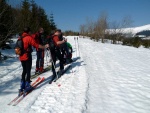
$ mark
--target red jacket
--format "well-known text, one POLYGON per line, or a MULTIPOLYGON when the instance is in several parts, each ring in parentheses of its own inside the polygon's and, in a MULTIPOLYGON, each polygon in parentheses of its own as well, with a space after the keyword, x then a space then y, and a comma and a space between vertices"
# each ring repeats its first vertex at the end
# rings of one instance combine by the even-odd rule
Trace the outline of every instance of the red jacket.
POLYGON ((32 34, 32 36, 35 41, 35 42, 39 44, 39 38, 38 40, 39 34, 38 32, 34 34, 32 34))
MULTIPOLYGON (((33 38, 37 44, 44 45, 44 43, 39 32, 38 32, 34 34, 32 34, 32 36, 33 38)), ((44 49, 42 49, 36 48, 37 51, 41 50, 44 51, 44 49)))
POLYGON ((57 47, 61 46, 56 43, 59 41, 60 41, 58 36, 57 35, 53 35, 53 40, 56 47, 57 47))
POLYGON ((30 46, 34 46, 32 47, 38 48, 39 46, 39 44, 35 42, 35 41, 29 34, 25 33, 22 34, 24 47, 25 53, 19 57, 20 61, 24 61, 28 60, 28 54, 31 54, 31 51, 28 51, 29 47, 30 46))

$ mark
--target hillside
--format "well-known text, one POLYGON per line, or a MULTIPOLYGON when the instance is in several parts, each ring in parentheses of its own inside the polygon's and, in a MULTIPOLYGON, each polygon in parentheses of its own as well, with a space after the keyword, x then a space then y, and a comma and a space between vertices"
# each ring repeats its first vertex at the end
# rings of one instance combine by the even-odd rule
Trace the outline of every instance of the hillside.
MULTIPOLYGON (((126 34, 131 34, 133 36, 137 33, 148 30, 150 30, 150 24, 146 25, 145 25, 137 27, 128 28, 116 29, 116 32, 121 33, 119 32, 126 34)), ((107 31, 111 33, 114 33, 114 29, 108 29, 107 31)))

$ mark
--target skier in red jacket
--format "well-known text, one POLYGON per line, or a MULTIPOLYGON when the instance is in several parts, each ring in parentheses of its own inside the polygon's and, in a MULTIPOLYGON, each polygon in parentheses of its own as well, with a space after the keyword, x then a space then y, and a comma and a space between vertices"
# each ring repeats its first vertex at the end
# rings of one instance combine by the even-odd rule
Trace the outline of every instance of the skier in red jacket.
POLYGON ((31 37, 30 33, 30 29, 29 27, 25 27, 24 30, 23 34, 22 35, 23 39, 22 37, 24 49, 25 52, 21 55, 19 56, 19 60, 20 59, 23 70, 21 79, 21 83, 19 93, 20 95, 23 91, 27 92, 31 90, 32 88, 32 86, 30 84, 31 81, 30 80, 31 73, 32 61, 32 54, 31 56, 32 50, 32 46, 38 49, 38 48, 45 49, 43 48, 48 48, 49 46, 48 44, 43 46, 35 42, 35 40, 31 37))
POLYGON ((58 29, 58 31, 57 29, 52 37, 54 42, 55 48, 55 50, 53 51, 51 51, 52 59, 53 60, 52 65, 52 70, 53 74, 52 78, 49 83, 49 84, 53 83, 51 82, 54 81, 56 77, 57 74, 56 73, 55 67, 56 61, 57 57, 58 59, 60 63, 59 62, 60 66, 59 64, 60 68, 60 72, 59 70, 60 73, 57 75, 61 75, 62 72, 63 74, 64 69, 63 60, 63 56, 62 56, 60 48, 61 44, 65 43, 66 41, 66 39, 62 40, 59 39, 59 37, 61 34, 61 30, 58 29))
MULTIPOLYGON (((36 69, 35 74, 40 73, 42 73, 44 70, 43 71, 44 67, 44 49, 38 48, 36 50, 37 59, 36 62, 36 69)), ((36 43, 41 44, 39 45, 44 45, 46 40, 46 38, 44 36, 44 30, 42 27, 38 29, 40 30, 36 33, 35 34, 33 37, 35 39, 36 43)))

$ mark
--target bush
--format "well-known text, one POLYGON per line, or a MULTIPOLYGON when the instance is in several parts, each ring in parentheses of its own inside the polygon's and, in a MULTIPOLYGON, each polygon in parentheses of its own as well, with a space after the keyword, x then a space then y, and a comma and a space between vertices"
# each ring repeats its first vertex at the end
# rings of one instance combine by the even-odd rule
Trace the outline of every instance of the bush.
POLYGON ((138 48, 141 44, 142 46, 142 43, 141 38, 137 37, 135 37, 132 43, 133 46, 138 48))
POLYGON ((142 40, 142 44, 145 48, 149 48, 150 46, 150 40, 142 40))

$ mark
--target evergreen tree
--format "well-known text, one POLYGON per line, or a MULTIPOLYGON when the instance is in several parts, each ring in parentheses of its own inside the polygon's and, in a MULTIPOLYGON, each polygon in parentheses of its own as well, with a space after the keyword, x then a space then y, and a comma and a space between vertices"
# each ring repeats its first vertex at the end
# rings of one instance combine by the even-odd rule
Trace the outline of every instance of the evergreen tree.
POLYGON ((39 15, 38 14, 39 20, 38 18, 39 22, 39 26, 44 28, 45 33, 48 34, 49 34, 51 30, 50 23, 48 19, 46 13, 45 15, 45 10, 43 8, 39 7, 38 11, 39 15))
POLYGON ((56 25, 55 24, 53 14, 51 14, 50 17, 50 24, 51 30, 55 30, 56 29, 56 25))
POLYGON ((0 47, 3 45, 5 45, 5 41, 6 42, 8 38, 10 38, 11 35, 13 31, 12 32, 12 27, 13 19, 12 10, 11 6, 8 5, 6 1, 7 0, 0 0, 0 47))
POLYGON ((46 14, 44 9, 43 8, 38 6, 34 1, 35 0, 23 0, 20 7, 12 8, 11 5, 10 6, 8 5, 9 3, 10 5, 9 0, 0 0, 0 46, 5 43, 10 35, 18 33, 21 33, 24 27, 29 26, 33 32, 34 33, 41 27, 43 27, 46 34, 47 36, 51 31, 56 29, 56 26, 54 22, 53 14, 50 15, 50 18, 48 18, 46 14))
POLYGON ((21 27, 23 28, 27 26, 30 26, 30 24, 31 13, 30 8, 30 4, 28 0, 24 0, 22 3, 21 14, 21 22, 22 20, 21 25, 22 23, 21 27))
POLYGON ((39 26, 39 19, 38 15, 39 17, 38 12, 38 7, 34 0, 32 0, 31 3, 31 19, 30 23, 32 31, 32 32, 36 32, 38 30, 39 26))

